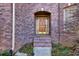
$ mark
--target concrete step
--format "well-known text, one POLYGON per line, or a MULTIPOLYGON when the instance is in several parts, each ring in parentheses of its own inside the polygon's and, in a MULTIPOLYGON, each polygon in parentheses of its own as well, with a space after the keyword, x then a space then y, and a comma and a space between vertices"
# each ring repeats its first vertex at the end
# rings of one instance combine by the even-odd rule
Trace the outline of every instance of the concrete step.
POLYGON ((33 42, 51 42, 51 39, 43 38, 45 39, 38 38, 33 40, 35 41, 33 42))
POLYGON ((41 43, 36 42, 35 44, 34 42, 34 47, 51 47, 51 43, 43 43, 45 42, 41 43))
POLYGON ((49 38, 44 37, 40 38, 34 38, 34 42, 51 42, 51 39, 49 38))
POLYGON ((51 38, 47 37, 36 37, 38 38, 34 38, 34 47, 51 47, 51 38))
POLYGON ((51 47, 34 47, 33 51, 34 49, 34 55, 37 56, 51 56, 51 47))

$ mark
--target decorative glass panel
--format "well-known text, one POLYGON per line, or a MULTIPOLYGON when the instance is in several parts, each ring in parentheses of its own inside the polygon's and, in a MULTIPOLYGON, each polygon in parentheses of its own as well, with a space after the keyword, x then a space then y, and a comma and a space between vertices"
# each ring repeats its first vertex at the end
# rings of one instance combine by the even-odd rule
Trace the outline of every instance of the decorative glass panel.
POLYGON ((49 18, 44 16, 45 17, 42 16, 38 16, 40 17, 36 17, 36 34, 49 34, 49 18))

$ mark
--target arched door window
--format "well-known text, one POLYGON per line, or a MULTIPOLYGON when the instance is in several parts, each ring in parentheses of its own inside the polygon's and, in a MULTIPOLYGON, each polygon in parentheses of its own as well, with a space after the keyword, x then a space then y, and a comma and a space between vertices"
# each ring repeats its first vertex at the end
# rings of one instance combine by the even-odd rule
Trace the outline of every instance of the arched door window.
POLYGON ((49 34, 49 27, 50 21, 49 23, 50 19, 50 13, 44 11, 40 11, 36 13, 35 12, 36 25, 36 34, 49 34))

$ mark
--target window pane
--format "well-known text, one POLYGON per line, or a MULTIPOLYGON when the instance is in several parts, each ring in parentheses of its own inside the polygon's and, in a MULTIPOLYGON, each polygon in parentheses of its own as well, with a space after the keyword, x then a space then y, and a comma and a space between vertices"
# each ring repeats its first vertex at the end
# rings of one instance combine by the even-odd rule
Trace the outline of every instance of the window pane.
POLYGON ((65 30, 67 29, 70 29, 73 21, 75 20, 74 14, 77 12, 77 6, 71 6, 65 9, 64 10, 64 22, 65 26, 64 24, 65 30))
POLYGON ((40 16, 42 17, 37 17, 36 22, 36 33, 39 34, 49 34, 49 22, 48 17, 44 17, 40 16))

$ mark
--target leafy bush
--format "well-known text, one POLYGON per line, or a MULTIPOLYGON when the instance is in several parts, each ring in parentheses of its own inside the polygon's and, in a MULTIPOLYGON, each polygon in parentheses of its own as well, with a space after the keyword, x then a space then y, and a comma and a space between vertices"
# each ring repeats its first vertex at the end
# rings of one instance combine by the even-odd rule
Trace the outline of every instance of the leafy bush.
POLYGON ((29 56, 32 55, 33 51, 33 44, 31 43, 27 43, 29 44, 25 44, 24 46, 20 48, 19 52, 25 53, 29 55, 29 56))
POLYGON ((1 57, 1 52, 0 55, 1 57))
POLYGON ((62 46, 61 44, 54 44, 52 48, 52 55, 57 56, 68 56, 70 54, 71 50, 70 48, 62 46))
POLYGON ((8 50, 6 50, 2 52, 1 51, 0 56, 9 56, 10 55, 8 50))

